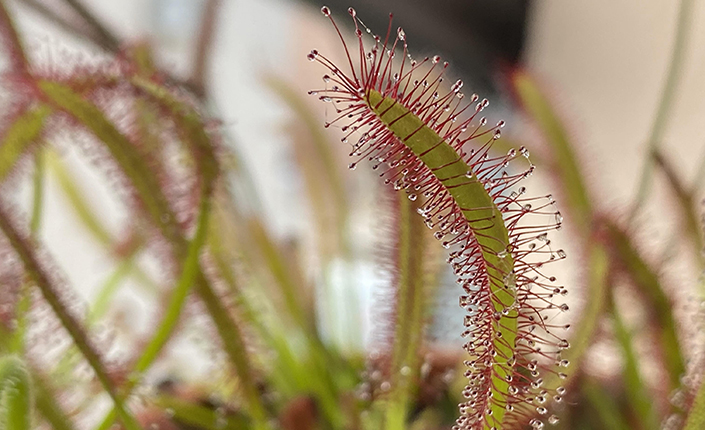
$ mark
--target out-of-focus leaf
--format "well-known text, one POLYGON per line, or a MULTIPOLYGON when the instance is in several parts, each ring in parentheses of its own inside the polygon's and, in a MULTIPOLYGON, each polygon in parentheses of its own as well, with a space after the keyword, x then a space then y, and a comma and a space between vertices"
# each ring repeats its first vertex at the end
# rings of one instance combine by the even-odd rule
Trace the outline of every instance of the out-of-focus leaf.
MULTIPOLYGON (((184 243, 178 226, 174 221, 176 217, 171 209, 158 181, 147 162, 135 148, 131 141, 118 130, 104 115, 98 107, 75 92, 70 88, 59 83, 47 81, 38 81, 37 86, 54 105, 69 114, 90 131, 104 144, 117 164, 135 189, 151 220, 160 230, 165 238, 171 243, 184 243)), ((185 255, 185 248, 181 250, 185 255)))
POLYGON ((232 288, 237 288, 233 274, 225 260, 243 257, 247 267, 256 272, 268 272, 261 279, 273 278, 282 296, 291 295, 290 299, 298 297, 297 302, 285 302, 283 307, 260 310, 256 316, 252 303, 270 306, 277 301, 270 298, 271 294, 261 291, 244 291, 237 293, 244 310, 243 318, 253 323, 260 333, 261 339, 277 352, 272 377, 280 389, 291 394, 306 393, 315 395, 322 411, 334 428, 341 428, 344 422, 338 402, 338 389, 333 376, 352 373, 348 363, 340 359, 334 352, 326 350, 315 332, 315 327, 309 317, 312 313, 299 310, 302 278, 296 267, 287 262, 282 251, 269 236, 263 225, 255 218, 243 216, 223 188, 216 192, 214 235, 210 238, 211 248, 221 272, 232 288), (306 317, 302 322, 291 316, 297 312, 306 317), (273 321, 265 321, 268 315, 272 315, 273 321))
POLYGON ((613 303, 611 305, 615 336, 622 349, 624 360, 624 370, 623 372, 626 392, 633 410, 635 419, 640 423, 640 428, 644 430, 656 430, 660 428, 660 418, 657 414, 653 398, 651 398, 649 388, 644 384, 640 374, 640 370, 636 354, 633 347, 632 336, 621 317, 619 309, 618 310, 613 303))
POLYGON ((199 271, 199 258, 202 246, 205 244, 208 230, 208 223, 210 211, 210 195, 206 194, 202 196, 199 211, 199 216, 194 237, 189 243, 186 257, 182 266, 182 271, 171 293, 168 306, 157 331, 150 342, 145 346, 139 359, 134 367, 134 371, 140 373, 146 370, 156 358, 170 337, 177 324, 187 297, 193 285, 199 271))
POLYGON ((34 384, 36 409, 52 427, 53 430, 74 430, 75 428, 71 420, 64 410, 62 410, 59 403, 57 393, 51 387, 44 377, 36 370, 32 372, 32 379, 34 384))
POLYGON ((673 195, 677 201, 681 216, 682 222, 683 237, 691 243, 695 256, 703 264, 703 258, 702 251, 704 247, 702 233, 702 228, 700 224, 700 218, 697 212, 692 192, 688 190, 676 171, 660 151, 656 150, 651 154, 657 166, 663 172, 666 178, 673 195))
POLYGON ((598 416, 602 424, 601 429, 610 430, 630 430, 630 426, 625 420, 619 409, 616 405, 614 401, 598 382, 591 380, 583 380, 579 384, 583 394, 592 406, 591 410, 598 416))
POLYGON ((570 210, 571 216, 570 224, 575 225, 583 235, 588 234, 591 227, 593 208, 575 153, 563 124, 555 113, 549 101, 542 93, 538 86, 528 73, 520 70, 514 73, 512 77, 513 88, 520 101, 521 105, 540 128, 550 149, 553 157, 551 161, 551 168, 560 177, 566 200, 563 204, 570 210))
POLYGON ((173 421, 190 426, 202 430, 243 429, 249 428, 251 424, 245 416, 237 414, 236 415, 223 413, 200 405, 185 401, 174 396, 160 395, 154 399, 155 404, 166 410, 170 411, 173 421))
POLYGON ((669 375, 670 389, 674 390, 680 386, 680 378, 686 372, 680 344, 678 340, 675 321, 673 315, 673 307, 662 286, 658 276, 640 254, 625 231, 610 221, 605 221, 604 226, 609 238, 610 248, 615 258, 619 260, 622 266, 640 294, 653 323, 653 328, 656 334, 657 346, 662 355, 665 367, 669 375))
MULTIPOLYGON (((312 150, 305 152, 315 158, 315 163, 319 168, 318 182, 329 185, 332 196, 328 197, 332 202, 336 212, 338 234, 344 235, 348 216, 347 190, 345 189, 343 176, 338 167, 339 163, 335 159, 330 143, 321 130, 320 121, 305 104, 298 92, 294 91, 287 83, 280 79, 270 75, 265 82, 292 110, 305 126, 310 139, 312 150)), ((347 241, 342 236, 341 247, 347 241)))
MULTIPOLYGON (((45 150, 44 157, 50 171, 58 181, 60 187, 68 199, 71 207, 81 222, 98 242, 110 251, 114 251, 117 241, 96 214, 94 210, 86 200, 76 180, 68 171, 61 159, 54 151, 45 150)), ((155 281, 148 276, 136 263, 131 266, 130 274, 150 291, 155 291, 157 287, 155 281)), ((139 246, 134 244, 126 255, 121 255, 122 260, 121 265, 139 252, 139 246)), ((97 297, 103 297, 100 293, 97 297)), ((103 301, 110 297, 106 296, 103 301)), ((118 267, 116 271, 121 272, 118 267)))
POLYGON ((396 237, 391 239, 395 242, 391 255, 394 264, 392 268, 394 296, 392 351, 390 374, 391 391, 387 399, 385 423, 388 430, 405 430, 409 404, 415 391, 420 372, 420 353, 426 316, 424 311, 428 308, 430 294, 429 289, 429 275, 424 269, 428 267, 424 262, 424 252, 431 242, 429 232, 416 210, 422 206, 416 201, 411 201, 402 193, 393 192, 391 196, 392 210, 395 216, 392 229, 396 237))
POLYGON ((702 430, 705 426, 705 383, 701 382, 700 387, 697 392, 696 396, 689 412, 687 420, 685 425, 684 430, 702 430))
POLYGON ((44 164, 44 150, 40 149, 35 153, 34 162, 33 188, 32 199, 32 209, 30 221, 30 231, 33 236, 36 237, 39 231, 41 220, 42 210, 43 204, 44 184, 45 171, 44 164))
POLYGON ((676 33, 673 42, 673 46, 664 84, 661 90, 660 96, 655 115, 646 144, 646 157, 639 181, 635 201, 630 212, 630 218, 635 216, 647 197, 651 186, 653 175, 653 170, 651 153, 657 149, 664 139, 667 123, 673 107, 677 88, 683 68, 688 35, 693 15, 694 0, 680 0, 677 19, 675 26, 676 33))
POLYGON ((586 305, 579 320, 573 325, 575 332, 570 339, 571 347, 562 353, 562 357, 570 362, 569 367, 564 371, 565 379, 555 374, 546 375, 544 383, 546 387, 555 387, 569 384, 580 369, 581 360, 591 343, 592 338, 601 316, 606 308, 609 291, 608 285, 609 259, 607 252, 601 244, 593 242, 587 252, 587 266, 590 270, 587 274, 586 295, 586 305))
POLYGON ((109 247, 114 243, 114 239, 107 228, 90 207, 89 203, 85 199, 84 194, 74 179, 70 174, 57 154, 50 150, 45 153, 45 160, 52 173, 56 178, 62 190, 68 199, 73 209, 83 225, 88 229, 95 239, 99 241, 103 246, 109 247))
POLYGON ((58 294, 56 286, 52 284, 51 279, 39 262, 34 250, 28 239, 22 235, 16 227, 4 208, 0 205, 0 228, 22 263, 27 273, 31 278, 57 317, 69 334, 95 373, 98 380, 111 397, 118 413, 123 423, 128 430, 141 430, 140 426, 130 412, 126 409, 109 376, 100 356, 89 340, 87 332, 67 309, 58 294))
POLYGON ((0 358, 0 427, 4 430, 25 430, 30 429, 32 425, 33 405, 33 391, 30 376, 24 364, 17 356, 11 355, 0 358))
POLYGON ((51 113, 52 109, 45 105, 40 105, 32 109, 29 109, 16 119, 8 129, 0 142, 0 183, 3 182, 19 160, 37 141, 40 136, 44 126, 45 121, 51 113))

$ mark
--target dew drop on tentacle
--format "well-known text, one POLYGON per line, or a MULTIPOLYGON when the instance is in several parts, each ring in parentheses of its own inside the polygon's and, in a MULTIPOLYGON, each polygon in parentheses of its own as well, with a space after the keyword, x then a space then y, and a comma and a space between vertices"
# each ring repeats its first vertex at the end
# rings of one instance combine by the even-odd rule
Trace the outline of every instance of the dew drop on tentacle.
POLYGON ((330 9, 326 6, 322 6, 324 7, 321 7, 321 12, 324 16, 329 17, 330 17, 331 13, 330 9))
POLYGON ((307 55, 307 59, 310 61, 315 61, 318 56, 318 51, 314 49, 307 55))

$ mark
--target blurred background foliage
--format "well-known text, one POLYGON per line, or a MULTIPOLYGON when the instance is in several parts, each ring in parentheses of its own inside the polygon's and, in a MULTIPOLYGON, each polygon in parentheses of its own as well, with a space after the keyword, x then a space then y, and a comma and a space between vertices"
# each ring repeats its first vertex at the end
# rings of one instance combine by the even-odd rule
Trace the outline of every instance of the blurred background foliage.
MULTIPOLYGON (((321 126, 328 113, 304 95, 320 85, 320 71, 303 60, 311 47, 341 56, 335 35, 318 13, 321 4, 267 0, 155 0, 151 1, 1 0, 0 218, 2 266, 0 270, 0 387, 6 428, 109 429, 115 423, 129 429, 307 429, 449 428, 456 416, 463 383, 459 295, 441 250, 415 212, 416 204, 381 187, 370 168, 349 172, 345 145, 321 126)), ((414 56, 440 53, 473 91, 492 100, 489 117, 504 118, 510 124, 495 150, 526 145, 539 172, 529 186, 539 193, 554 193, 567 226, 554 239, 570 252, 558 275, 569 291, 570 350, 566 381, 545 381, 546 386, 567 386, 566 400, 555 408, 561 429, 705 429, 705 392, 701 387, 703 351, 703 267, 702 188, 705 172, 702 142, 705 108, 703 4, 693 1, 614 2, 353 0, 328 4, 341 18, 352 5, 367 25, 382 34, 390 11, 406 32, 414 56)))

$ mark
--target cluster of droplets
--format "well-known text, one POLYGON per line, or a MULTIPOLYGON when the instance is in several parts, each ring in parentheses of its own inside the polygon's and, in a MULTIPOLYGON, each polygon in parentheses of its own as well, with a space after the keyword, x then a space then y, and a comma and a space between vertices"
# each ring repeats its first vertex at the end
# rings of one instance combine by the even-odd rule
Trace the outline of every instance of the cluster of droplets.
MULTIPOLYGON (((548 403, 562 401, 565 388, 551 389, 543 387, 545 375, 553 373, 561 380, 568 376, 560 370, 570 364, 560 355, 570 344, 558 332, 568 330, 568 325, 551 324, 547 310, 568 311, 568 304, 553 305, 553 298, 567 295, 567 290, 555 284, 555 277, 545 275, 542 269, 548 263, 565 259, 565 251, 552 249, 547 231, 561 229, 563 220, 551 196, 525 197, 525 187, 516 188, 518 183, 533 174, 535 167, 529 160, 529 151, 523 147, 500 156, 491 154, 492 143, 500 138, 504 120, 491 127, 482 113, 490 103, 475 94, 467 98, 462 94, 463 83, 460 79, 444 91, 443 76, 448 65, 436 56, 417 62, 407 53, 406 36, 401 27, 390 41, 391 21, 386 38, 373 35, 373 44, 368 50, 362 40, 361 24, 370 33, 350 8, 359 41, 357 67, 353 63, 354 55, 343 41, 350 68, 348 75, 314 49, 307 57, 330 69, 323 82, 334 86, 310 94, 320 95, 321 101, 333 103, 337 117, 324 125, 340 124, 344 143, 352 142, 350 155, 356 159, 348 167, 353 170, 362 161, 368 161, 386 184, 406 193, 410 200, 424 199, 418 212, 449 254, 448 260, 464 293, 458 301, 467 312, 463 337, 468 339, 463 348, 474 358, 465 361, 468 383, 462 393, 467 400, 459 405, 460 415, 454 429, 477 429, 486 423, 517 422, 530 423, 533 428, 542 428, 545 422, 555 424, 559 418, 549 414, 548 403), (508 242, 502 251, 490 251, 477 240, 498 218, 486 218, 487 208, 461 208, 446 184, 404 143, 408 137, 396 136, 370 101, 371 90, 405 108, 455 150, 469 169, 462 178, 445 178, 466 183, 480 182, 499 211, 508 233, 508 242), (518 321, 511 357, 497 347, 505 341, 499 328, 508 317, 518 321), (512 293, 513 302, 497 309, 497 298, 491 287, 492 276, 501 276, 503 286, 512 293), (498 368, 504 369, 507 391, 494 397, 492 386, 498 368), (488 268, 488 252, 509 265, 509 269, 496 268, 501 274, 491 275, 488 268), (524 158, 529 166, 517 172, 509 163, 518 158, 524 158), (500 421, 492 415, 499 405, 507 411, 500 421), (404 51, 400 61, 393 62, 399 43, 404 51)), ((330 10, 324 6, 321 13, 330 18, 330 10)))

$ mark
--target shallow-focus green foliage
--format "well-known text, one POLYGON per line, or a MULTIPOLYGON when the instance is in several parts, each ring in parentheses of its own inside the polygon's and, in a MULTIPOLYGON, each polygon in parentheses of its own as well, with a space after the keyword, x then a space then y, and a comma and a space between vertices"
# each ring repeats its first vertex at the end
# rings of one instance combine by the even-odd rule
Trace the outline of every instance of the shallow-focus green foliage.
MULTIPOLYGON (((353 223, 358 214, 331 139, 306 101, 281 78, 267 77, 268 86, 287 104, 294 119, 286 131, 294 142, 295 167, 301 172, 317 238, 314 259, 303 251, 303 246, 278 239, 254 202, 242 162, 228 146, 228 137, 210 129, 207 92, 202 83, 180 81, 154 66, 147 45, 126 46, 121 72, 77 71, 68 79, 42 75, 29 64, 4 2, 0 0, 0 42, 10 59, 7 71, 34 91, 3 88, 25 108, 0 122, 0 303, 0 430, 114 428, 133 430, 271 429, 296 430, 433 429, 451 427, 462 399, 464 354, 461 347, 435 344, 428 334, 435 294, 446 282, 439 247, 417 213, 422 204, 397 193, 391 198, 375 189, 375 217, 388 214, 392 225, 380 229, 379 255, 368 256, 353 246, 353 223), (45 183, 55 183, 87 236, 105 250, 113 265, 86 313, 76 310, 74 294, 50 256, 42 235, 45 183), (370 259, 394 273, 390 303, 384 303, 382 348, 370 355, 325 338, 327 313, 344 307, 355 321, 362 321, 355 303, 332 304, 333 272, 340 266, 346 287, 358 288, 351 266, 370 259), (59 152, 57 125, 86 141, 96 169, 110 179, 128 215, 119 234, 110 229, 59 152), (156 305, 155 320, 147 333, 127 340, 130 349, 122 362, 111 360, 111 343, 100 337, 102 326, 121 326, 115 300, 130 281, 156 305), (202 381, 150 380, 150 372, 169 367, 169 347, 193 332, 218 369, 202 381), (32 210, 25 215, 12 190, 21 181, 32 188, 32 210), (127 127, 109 110, 128 98, 131 124, 127 127), (143 267, 147 258, 158 261, 156 272, 143 267)), ((559 429, 611 429, 705 429, 705 384, 700 384, 702 369, 686 364, 703 359, 693 353, 680 328, 694 317, 679 308, 658 262, 642 249, 638 230, 598 204, 573 137, 550 99, 526 70, 516 70, 508 79, 520 110, 542 134, 540 167, 552 175, 571 238, 576 240, 582 281, 571 289, 584 298, 581 312, 571 321, 570 347, 560 358, 570 363, 564 372, 543 375, 543 389, 567 391, 566 400, 555 408, 559 429), (608 342, 621 366, 608 377, 589 367, 591 346, 608 342), (638 324, 634 315, 646 315, 647 324, 638 324)), ((449 192, 472 226, 485 233, 477 239, 491 285, 497 319, 494 349, 514 359, 519 324, 516 293, 502 274, 514 270, 504 218, 491 195, 453 148, 415 114, 378 92, 369 92, 369 108, 417 155, 449 192)), ((702 266, 702 208, 697 206, 697 183, 689 187, 652 137, 647 144, 642 184, 660 178, 650 171, 654 162, 678 205, 678 236, 687 239, 695 261, 702 266)), ((491 363, 492 416, 501 423, 506 411, 503 404, 512 376, 512 363, 491 363)), ((85 20, 97 45, 114 53, 122 45, 82 5, 68 0, 65 4, 85 20)), ((661 140, 679 64, 669 73, 653 134, 661 140)), ((679 63, 684 35, 680 21, 674 62, 679 63)), ((649 196, 646 184, 635 199, 635 209, 649 196)), ((523 424, 539 414, 532 405, 523 424)))

